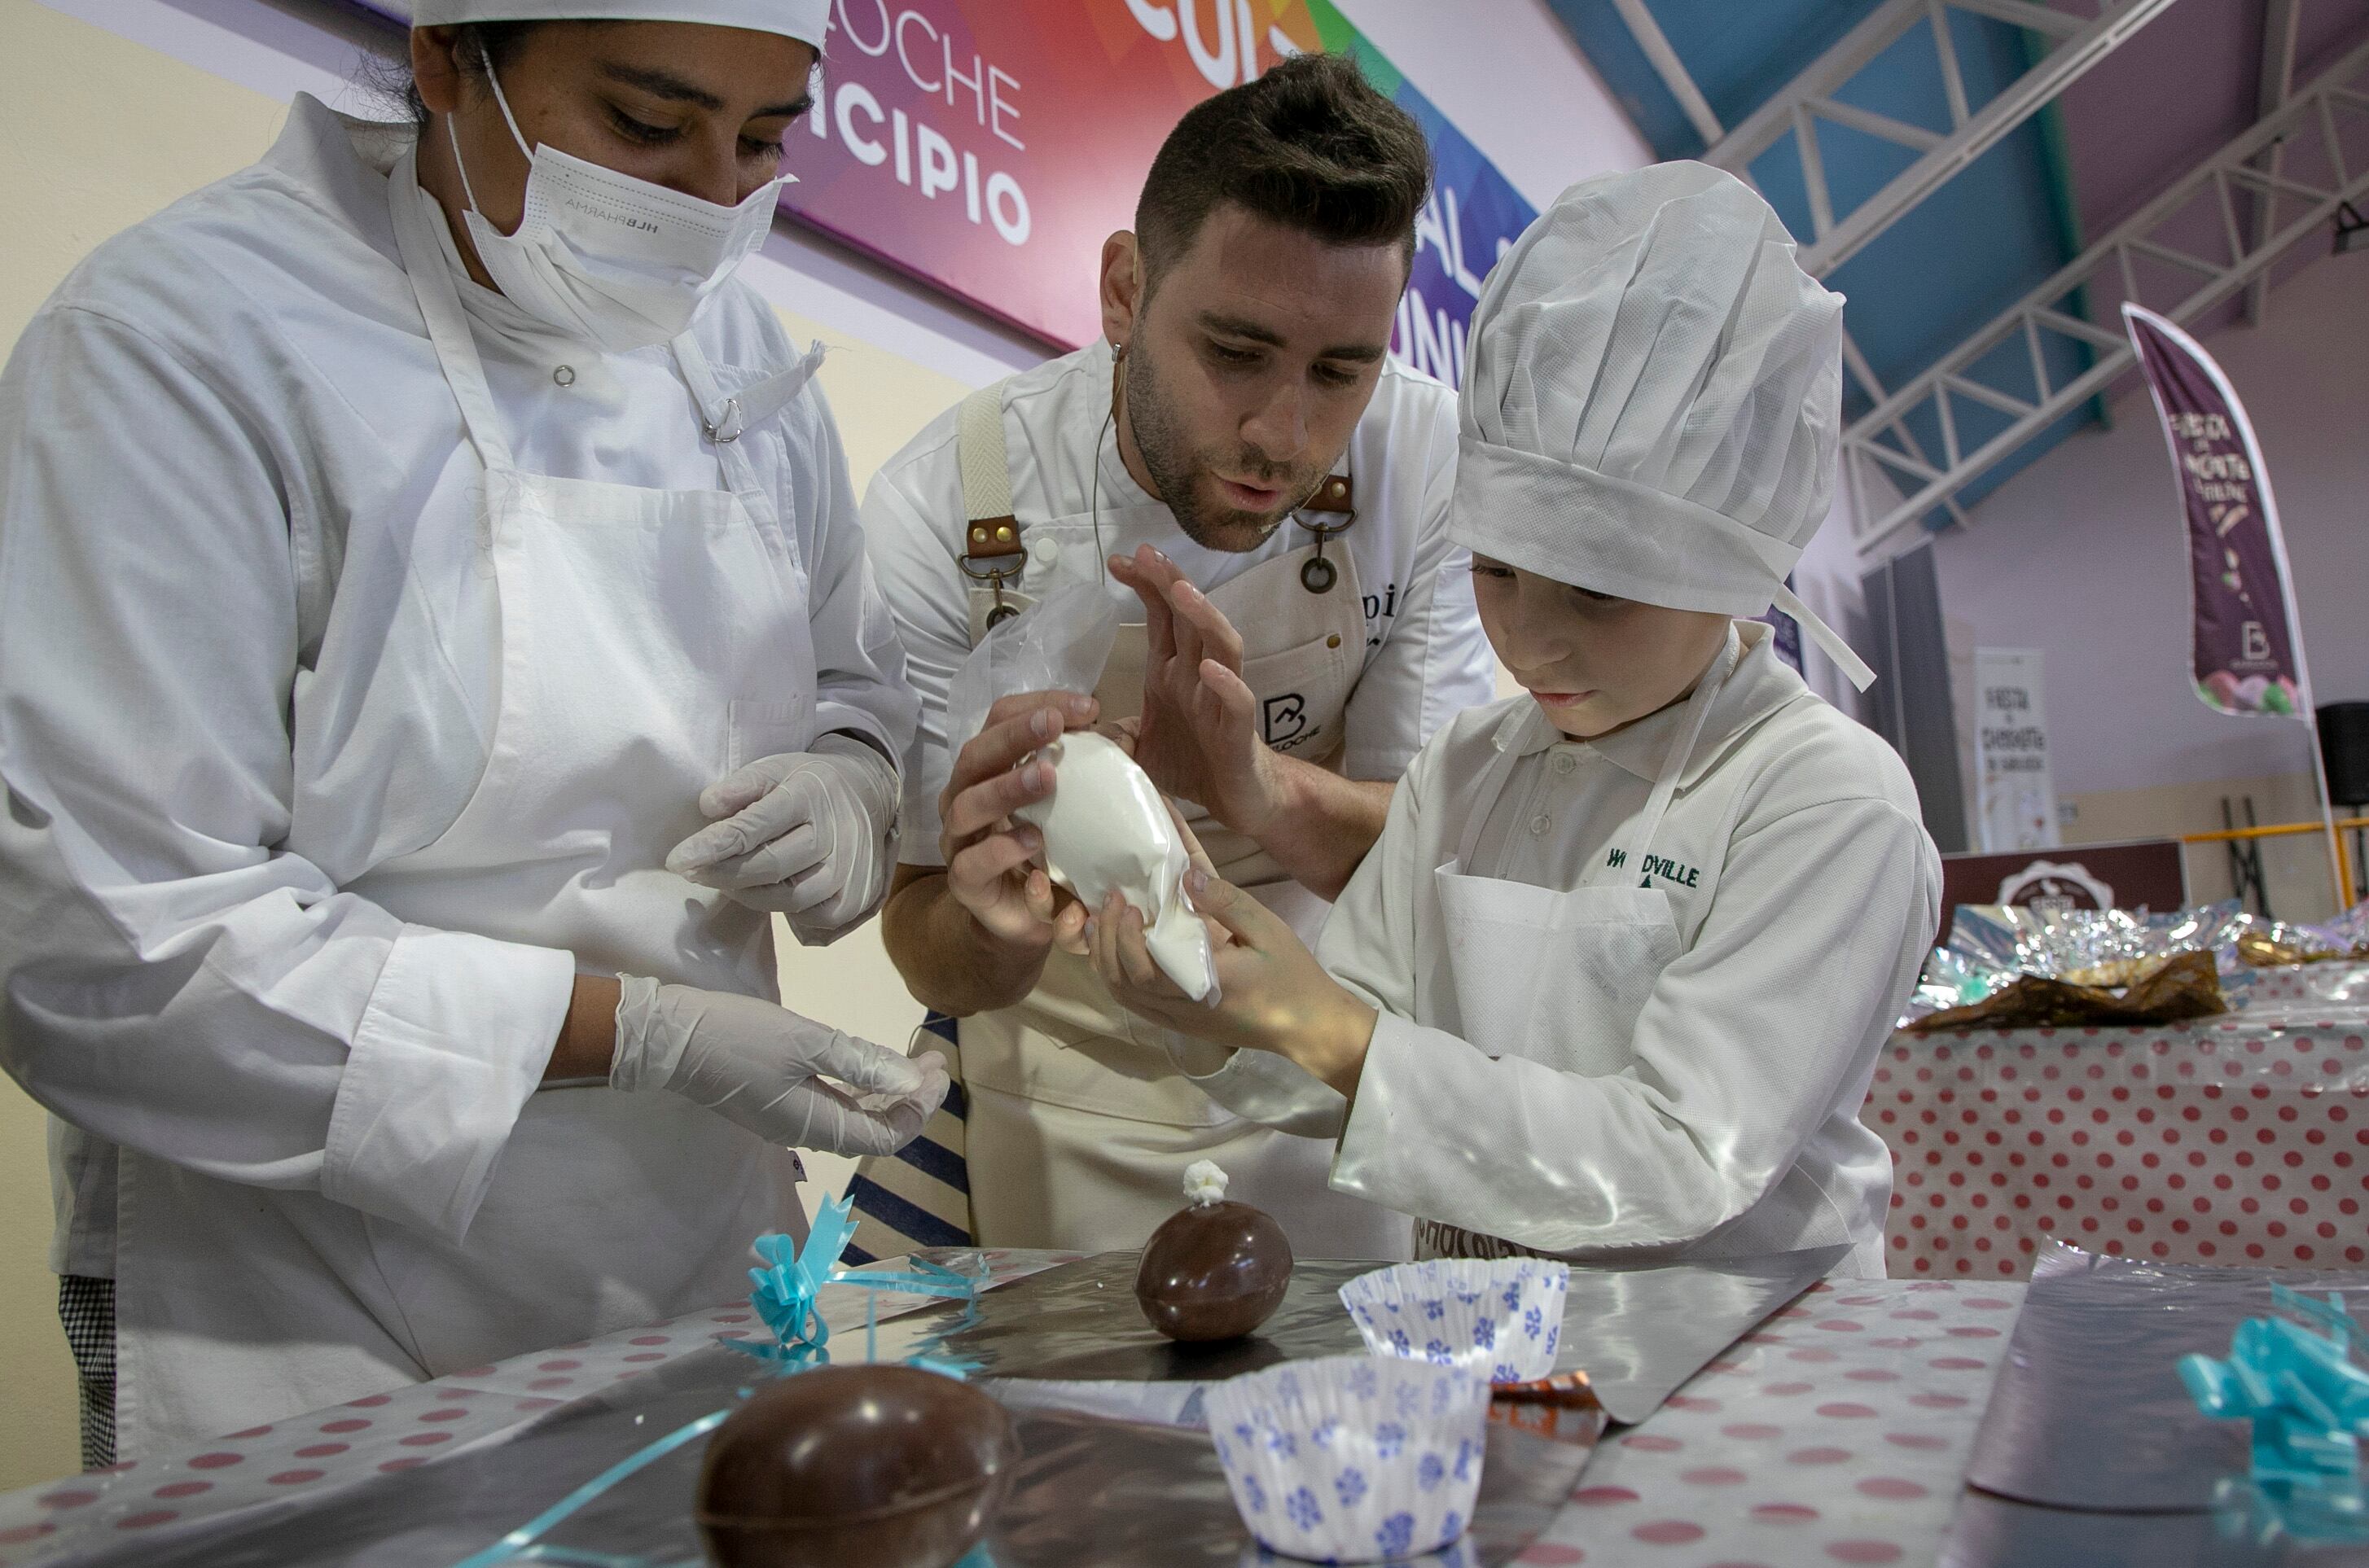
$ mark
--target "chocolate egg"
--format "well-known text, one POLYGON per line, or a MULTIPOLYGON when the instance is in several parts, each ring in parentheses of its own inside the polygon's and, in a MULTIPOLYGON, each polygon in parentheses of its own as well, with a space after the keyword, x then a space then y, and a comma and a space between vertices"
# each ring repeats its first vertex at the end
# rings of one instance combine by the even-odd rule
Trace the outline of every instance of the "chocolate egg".
POLYGON ((757 1392, 717 1430, 707 1449, 698 1486, 696 1518, 713 1562, 733 1568, 947 1568, 982 1538, 1012 1484, 1020 1453, 1017 1433, 1006 1411, 990 1397, 957 1380, 908 1366, 868 1364, 821 1368, 793 1375, 757 1392))
POLYGON ((1172 1339, 1192 1343, 1246 1336, 1263 1324, 1282 1301, 1291 1276, 1294 1256, 1281 1226, 1265 1211, 1238 1201, 1191 1204, 1168 1219, 1151 1235, 1143 1253, 1136 1287, 1139 1303, 1153 1329, 1172 1339))

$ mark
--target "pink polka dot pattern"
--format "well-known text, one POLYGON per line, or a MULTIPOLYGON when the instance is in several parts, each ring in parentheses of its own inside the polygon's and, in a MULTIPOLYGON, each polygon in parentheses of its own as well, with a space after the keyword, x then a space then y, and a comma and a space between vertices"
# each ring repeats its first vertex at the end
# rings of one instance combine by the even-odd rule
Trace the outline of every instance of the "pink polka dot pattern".
MULTIPOLYGON (((1937 1557, 1986 1394, 2005 1348, 2021 1286, 1924 1278, 1821 1285, 1705 1369, 1645 1424, 1599 1446, 1581 1485, 1549 1531, 1516 1560, 1531 1565, 1666 1563, 1675 1568, 1745 1568, 1750 1564, 1927 1562, 1937 1557)), ((324 1498, 347 1484, 418 1467, 537 1416, 569 1398, 740 1331, 750 1314, 721 1308, 619 1333, 572 1350, 545 1350, 226 1438, 151 1457, 116 1471, 0 1496, 0 1568, 12 1568, 74 1544, 223 1514, 293 1494, 324 1498), (568 1388, 534 1392, 554 1378, 568 1388)), ((1013 1277, 1049 1265, 1054 1255, 1013 1253, 1003 1265, 1013 1277)))
MULTIPOLYGON (((84 1542, 120 1540, 117 1533, 220 1517, 267 1503, 284 1506, 292 1494, 323 1498, 342 1486, 428 1464, 476 1441, 532 1421, 571 1399, 710 1346, 717 1336, 744 1334, 754 1318, 742 1303, 695 1312, 664 1323, 630 1325, 603 1338, 540 1348, 498 1363, 471 1366, 430 1383, 360 1395, 334 1408, 259 1426, 76 1479, 0 1495, 0 1568, 14 1568, 84 1542)), ((990 1263, 990 1278, 997 1284, 1076 1258, 1074 1254, 1013 1253, 990 1263)), ((854 1286, 827 1286, 821 1305, 833 1323, 863 1323, 866 1292, 854 1286)), ((876 1309, 882 1321, 927 1306, 928 1298, 881 1293, 876 1309)))
POLYGON ((1883 1564, 1935 1562, 1958 1496, 1980 1411, 2007 1339, 1963 1336, 1951 1330, 2010 1325, 2021 1286, 1898 1279, 1821 1285, 1710 1365, 1642 1426, 1599 1445, 1581 1486, 1546 1535, 1516 1561, 1740 1568, 1745 1564, 1883 1564), (1804 1363, 1800 1352, 1814 1346, 1823 1357, 1804 1363), (1536 1555, 1557 1548, 1585 1556, 1536 1555))
POLYGON ((1895 1036, 1883 1054, 1860 1117, 1890 1148, 1895 1173, 1885 1248, 1894 1277, 1999 1280, 2027 1278, 2038 1244, 2050 1236, 2093 1252, 2169 1262, 2342 1267, 2369 1264, 2369 1025, 2316 1020, 2310 1012, 2264 1008, 2258 985, 2257 1012, 2181 1025, 1895 1036))

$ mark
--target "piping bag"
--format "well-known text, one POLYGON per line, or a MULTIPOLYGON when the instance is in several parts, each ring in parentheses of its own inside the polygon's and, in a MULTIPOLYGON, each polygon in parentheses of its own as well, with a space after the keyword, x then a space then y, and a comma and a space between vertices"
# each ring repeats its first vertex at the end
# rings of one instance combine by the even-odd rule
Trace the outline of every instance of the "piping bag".
MULTIPOLYGON (((1116 891, 1145 919, 1147 946, 1155 963, 1186 995, 1198 1002, 1215 1002, 1217 987, 1207 932, 1182 886, 1191 862, 1183 834, 1157 787, 1119 744, 1093 731, 1070 731, 1033 756, 1050 762, 1056 773, 1054 795, 1013 813, 1041 832, 1048 875, 1094 911, 1116 891)), ((948 694, 948 744, 957 751, 980 731, 992 703, 1009 695, 1047 690, 1093 691, 1106 663, 1118 628, 1117 608, 1101 583, 1064 584, 1018 615, 990 630, 955 674, 948 694)))

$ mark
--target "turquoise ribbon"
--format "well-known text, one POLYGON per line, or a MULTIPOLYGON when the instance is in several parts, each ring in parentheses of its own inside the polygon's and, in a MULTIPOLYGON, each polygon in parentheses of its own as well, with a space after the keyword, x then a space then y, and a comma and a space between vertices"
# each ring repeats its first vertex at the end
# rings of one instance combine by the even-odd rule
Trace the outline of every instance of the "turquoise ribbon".
POLYGON ((454 1568, 487 1568, 530 1552, 538 1539, 619 1483, 720 1426, 733 1413, 728 1409, 710 1413, 648 1445, 585 1483, 545 1511, 486 1549, 456 1564, 454 1568))
POLYGON ((2226 1359, 2193 1354, 2181 1358, 2178 1372, 2195 1403, 2209 1417, 2251 1421, 2251 1481, 2272 1502, 2283 1506, 2290 1529, 2307 1518, 2351 1540, 2369 1529, 2369 1502, 2359 1475, 2361 1438, 2369 1436, 2369 1372, 2353 1358, 2366 1336, 2334 1292, 2324 1301, 2273 1283, 2273 1307, 2306 1321, 2276 1316, 2247 1318, 2237 1327, 2226 1359))
POLYGON ((828 1343, 830 1328, 817 1306, 819 1290, 826 1283, 852 1284, 869 1289, 966 1300, 977 1295, 979 1279, 921 1258, 909 1259, 910 1271, 841 1268, 840 1260, 854 1233, 851 1199, 844 1197, 821 1203, 802 1247, 790 1236, 772 1233, 758 1238, 753 1246, 766 1267, 750 1269, 752 1306, 784 1350, 818 1349, 828 1343))
MULTIPOLYGON (((803 1247, 788 1235, 768 1233, 752 1244, 766 1267, 749 1270, 753 1286, 750 1304, 775 1337, 772 1346, 726 1338, 720 1343, 771 1363, 784 1376, 829 1360, 830 1326, 818 1307, 819 1290, 825 1282, 964 1300, 976 1298, 981 1279, 921 1258, 909 1258, 910 1272, 841 1269, 838 1264, 854 1232, 850 1199, 824 1199, 803 1247)), ((584 1483, 544 1512, 455 1567, 486 1568, 521 1559, 563 1564, 563 1568, 664 1568, 640 1560, 536 1543, 539 1538, 623 1480, 718 1426, 731 1413, 715 1412, 659 1439, 584 1483)), ((916 1356, 908 1364, 960 1380, 970 1367, 953 1358, 916 1356)), ((875 1350, 870 1329, 876 1318, 867 1297, 867 1359, 875 1350)))

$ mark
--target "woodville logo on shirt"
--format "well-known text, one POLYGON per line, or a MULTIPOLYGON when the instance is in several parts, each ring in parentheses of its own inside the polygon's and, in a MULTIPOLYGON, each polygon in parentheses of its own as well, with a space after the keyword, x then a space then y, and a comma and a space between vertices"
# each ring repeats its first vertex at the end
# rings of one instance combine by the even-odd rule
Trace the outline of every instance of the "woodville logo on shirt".
MULTIPOLYGON (((1673 885, 1691 889, 1699 887, 1700 869, 1679 863, 1658 855, 1647 854, 1641 863, 1642 885, 1651 887, 1657 877, 1673 885)), ((1608 851, 1607 865, 1613 869, 1621 869, 1628 861, 1626 850, 1615 848, 1608 851)))

